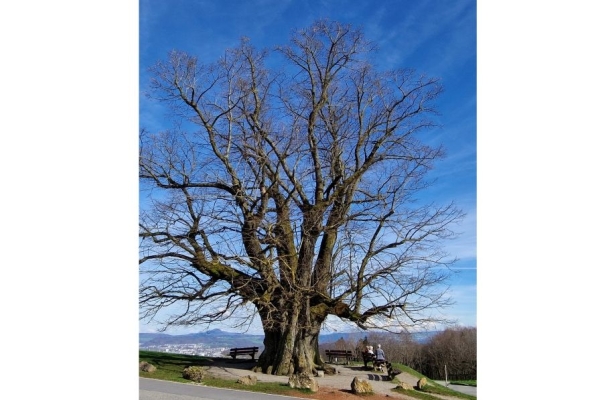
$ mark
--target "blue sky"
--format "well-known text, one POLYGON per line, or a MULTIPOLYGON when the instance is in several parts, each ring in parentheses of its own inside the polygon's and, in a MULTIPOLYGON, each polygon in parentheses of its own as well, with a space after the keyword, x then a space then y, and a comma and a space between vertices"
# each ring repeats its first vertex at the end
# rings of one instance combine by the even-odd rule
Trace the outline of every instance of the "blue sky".
MULTIPOLYGON (((292 29, 306 27, 319 18, 326 18, 362 28, 367 38, 379 46, 377 64, 382 69, 413 68, 427 75, 441 78, 445 90, 437 103, 439 128, 430 133, 432 143, 443 143, 447 150, 447 157, 441 161, 431 175, 438 183, 421 200, 430 198, 440 202, 454 201, 468 215, 458 229, 462 234, 460 238, 448 243, 446 250, 461 260, 454 266, 458 272, 451 282, 451 295, 456 304, 442 312, 462 326, 476 326, 477 281, 476 236, 476 1, 470 0, 449 2, 440 0, 422 1, 401 1, 281 0, 236 1, 182 0, 161 1, 153 0, 141 0, 139 12, 140 24, 140 126, 154 131, 164 126, 163 118, 165 111, 160 104, 148 100, 143 94, 149 82, 148 67, 165 58, 171 49, 183 50, 208 61, 216 60, 228 48, 236 46, 242 36, 248 37, 257 48, 268 48, 287 43, 292 29)), ((150 332, 156 330, 156 325, 142 321, 139 331, 150 332)), ((167 331, 176 334, 197 331, 196 327, 167 331)), ((338 329, 348 329, 343 326, 329 325, 338 329)))

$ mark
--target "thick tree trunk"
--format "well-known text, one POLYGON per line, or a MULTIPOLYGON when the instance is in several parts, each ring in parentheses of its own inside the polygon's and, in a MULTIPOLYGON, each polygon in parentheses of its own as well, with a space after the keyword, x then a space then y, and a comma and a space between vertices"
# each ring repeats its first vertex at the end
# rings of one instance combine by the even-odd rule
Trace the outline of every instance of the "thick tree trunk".
POLYGON ((258 364, 263 373, 278 375, 291 375, 296 373, 305 372, 316 374, 317 367, 323 365, 318 348, 318 337, 323 322, 310 317, 310 311, 303 307, 289 307, 276 315, 278 323, 273 323, 274 316, 271 312, 268 316, 261 314, 265 335, 264 344, 265 348, 258 360, 258 364))

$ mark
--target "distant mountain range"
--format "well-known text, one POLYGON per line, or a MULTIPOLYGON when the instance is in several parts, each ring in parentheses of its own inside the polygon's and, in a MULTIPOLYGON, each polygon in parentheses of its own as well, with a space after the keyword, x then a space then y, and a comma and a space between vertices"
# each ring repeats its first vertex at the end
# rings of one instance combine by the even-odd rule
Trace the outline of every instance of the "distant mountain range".
POLYGON ((210 344, 211 347, 220 347, 229 348, 238 347, 263 346, 264 335, 255 335, 243 333, 236 333, 223 331, 219 329, 214 329, 209 331, 180 335, 172 335, 161 333, 139 333, 140 347, 144 347, 168 345, 176 345, 200 343, 205 344, 210 344))
MULTIPOLYGON (((264 335, 257 335, 242 333, 227 332, 219 329, 214 329, 209 331, 180 335, 173 335, 162 333, 139 333, 139 339, 140 347, 145 347, 171 345, 193 344, 196 343, 209 344, 213 347, 221 347, 225 348, 257 346, 262 348, 263 344, 264 335)), ((351 340, 355 341, 363 338, 369 333, 363 332, 338 332, 340 333, 321 334, 319 338, 319 343, 321 344, 334 342, 342 338, 346 340, 351 340)), ((414 339, 420 343, 426 342, 430 338, 439 332, 435 331, 429 332, 421 332, 413 334, 414 339)))

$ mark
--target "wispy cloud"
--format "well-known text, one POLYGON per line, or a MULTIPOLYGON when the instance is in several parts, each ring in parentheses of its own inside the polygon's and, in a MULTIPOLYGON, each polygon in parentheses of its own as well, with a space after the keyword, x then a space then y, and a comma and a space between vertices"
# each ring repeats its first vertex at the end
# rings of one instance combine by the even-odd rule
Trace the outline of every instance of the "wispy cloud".
MULTIPOLYGON (((456 231, 460 234, 457 238, 446 242, 443 249, 449 254, 463 261, 468 261, 475 260, 477 255, 476 220, 476 213, 474 209, 466 210, 466 215, 461 224, 456 227, 456 231)), ((476 267, 473 265, 468 268, 476 267)))
POLYGON ((454 319, 458 321, 461 326, 476 326, 477 318, 477 285, 458 285, 452 287, 450 291, 450 295, 455 302, 455 305, 451 308, 443 311, 449 319, 454 319))
POLYGON ((384 64, 404 67, 411 66, 411 60, 420 60, 419 69, 430 73, 443 74, 460 64, 464 63, 466 56, 474 56, 474 49, 472 45, 475 41, 474 14, 466 11, 474 6, 474 2, 467 0, 451 2, 444 2, 436 0, 429 1, 407 2, 399 6, 392 7, 389 2, 383 2, 379 4, 379 9, 365 17, 365 29, 368 36, 373 38, 385 51, 381 53, 381 60, 384 64))

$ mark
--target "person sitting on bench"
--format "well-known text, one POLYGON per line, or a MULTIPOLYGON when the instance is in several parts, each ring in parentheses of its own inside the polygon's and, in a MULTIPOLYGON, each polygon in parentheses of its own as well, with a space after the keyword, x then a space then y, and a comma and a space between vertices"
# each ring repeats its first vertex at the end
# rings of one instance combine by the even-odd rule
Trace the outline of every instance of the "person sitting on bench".
POLYGON ((375 359, 375 355, 373 350, 373 346, 369 345, 367 345, 362 353, 364 364, 364 368, 366 369, 368 368, 367 364, 374 361, 375 359))
POLYGON ((383 370, 383 366, 385 363, 385 353, 381 347, 381 344, 378 344, 377 348, 375 352, 375 359, 374 364, 375 368, 381 371, 383 370))

